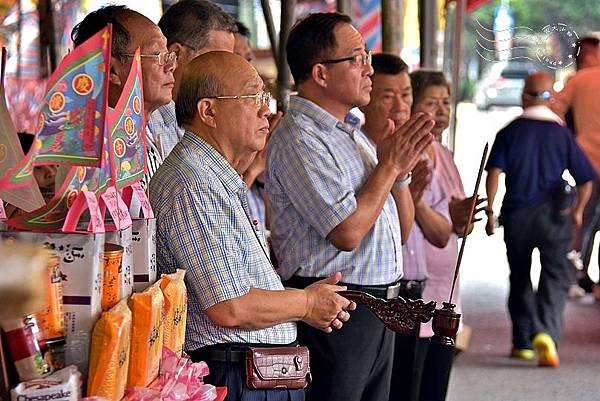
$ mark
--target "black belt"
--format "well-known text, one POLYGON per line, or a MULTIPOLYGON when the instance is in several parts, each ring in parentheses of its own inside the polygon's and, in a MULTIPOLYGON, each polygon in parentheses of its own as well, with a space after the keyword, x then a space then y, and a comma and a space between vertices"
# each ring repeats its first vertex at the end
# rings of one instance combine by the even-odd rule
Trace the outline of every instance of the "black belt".
POLYGON ((201 350, 197 351, 199 355, 201 360, 207 361, 228 362, 241 362, 245 360, 245 351, 241 350, 229 349, 212 349, 204 352, 201 350))
MULTIPOLYGON (((392 299, 397 298, 400 294, 402 281, 398 281, 394 283, 386 285, 360 285, 340 282, 338 285, 347 287, 348 290, 353 290, 365 292, 376 297, 384 299, 392 299)), ((316 278, 308 277, 294 276, 284 283, 287 286, 298 288, 304 288, 312 284, 317 281, 324 279, 322 278, 316 278)))

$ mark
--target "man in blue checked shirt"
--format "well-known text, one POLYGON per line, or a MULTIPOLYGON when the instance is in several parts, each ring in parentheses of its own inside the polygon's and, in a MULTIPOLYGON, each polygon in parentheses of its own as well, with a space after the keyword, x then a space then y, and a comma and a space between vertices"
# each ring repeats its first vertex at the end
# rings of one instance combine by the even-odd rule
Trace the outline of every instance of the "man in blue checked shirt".
POLYGON ((228 388, 228 400, 304 400, 304 390, 252 390, 245 385, 244 351, 250 346, 267 348, 296 344, 296 321, 302 321, 326 333, 338 328, 351 317, 347 311, 355 308, 354 304, 336 293, 345 288, 335 285, 340 279, 339 272, 302 290, 284 288, 267 255, 263 234, 251 221, 247 199, 247 187, 236 169, 241 161, 264 147, 269 129, 268 121, 270 94, 264 90, 264 84, 254 68, 241 57, 227 52, 209 52, 191 61, 183 76, 176 103, 177 120, 187 131, 150 182, 150 198, 157 217, 157 244, 158 266, 161 273, 185 269, 188 294, 188 312, 185 349, 194 361, 205 360, 210 368, 208 383, 228 388))
MULTIPOLYGON (((372 67, 370 55, 360 34, 352 25, 349 17, 335 13, 320 13, 311 15, 294 26, 288 38, 287 59, 300 96, 291 97, 288 111, 269 144, 266 189, 273 208, 272 231, 273 246, 279 262, 279 273, 292 286, 302 288, 339 271, 348 289, 362 290, 378 297, 390 299, 398 296, 399 281, 402 276, 402 237, 406 237, 415 218, 411 200, 397 203, 392 190, 408 186, 410 172, 422 151, 433 140, 429 132, 434 125, 430 115, 418 114, 382 141, 375 155, 367 137, 361 132, 358 119, 349 113, 352 108, 368 104, 370 99, 372 67)), ((311 349, 313 382, 307 390, 307 400, 388 401, 393 351, 393 334, 366 308, 359 306, 343 330, 327 336, 303 323, 298 324, 299 341, 311 349)), ((343 323, 334 321, 334 328, 343 323)))

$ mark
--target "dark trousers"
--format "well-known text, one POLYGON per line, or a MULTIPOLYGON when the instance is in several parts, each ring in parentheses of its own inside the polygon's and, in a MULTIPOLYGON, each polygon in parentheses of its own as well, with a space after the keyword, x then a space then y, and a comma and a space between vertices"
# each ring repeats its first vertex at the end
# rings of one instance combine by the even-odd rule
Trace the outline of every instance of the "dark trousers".
MULTIPOLYGON (((389 401, 444 401, 446 396, 454 353, 454 348, 431 343, 428 338, 419 338, 419 326, 414 331, 408 334, 395 333, 394 360, 389 401)), ((401 294, 406 299, 417 299, 422 296, 408 296, 401 294)))
POLYGON ((532 337, 539 332, 548 332, 556 342, 562 333, 562 316, 570 283, 570 265, 566 257, 571 237, 571 221, 569 217, 556 217, 550 202, 538 206, 520 209, 502 217, 504 228, 504 234, 510 271, 510 289, 508 301, 508 307, 513 327, 513 347, 518 348, 532 348, 532 337), (541 263, 541 274, 537 292, 534 294, 530 277, 532 250, 538 247, 541 263))
MULTIPOLYGON (((280 389, 258 390, 251 389, 246 386, 245 381, 246 373, 244 361, 228 362, 206 360, 204 349, 189 353, 190 357, 193 362, 205 361, 209 368, 209 375, 204 378, 204 382, 219 387, 227 387, 228 392, 225 401, 304 401, 305 397, 305 390, 292 390, 280 389)), ((226 346, 211 346, 220 348, 225 350, 226 346)))
POLYGON ((393 333, 384 326, 382 322, 365 307, 359 305, 355 311, 351 312, 351 317, 341 330, 328 334, 300 322, 298 326, 298 339, 300 344, 308 346, 311 353, 311 369, 313 381, 307 388, 306 399, 312 401, 388 401, 392 365, 393 347, 393 333))

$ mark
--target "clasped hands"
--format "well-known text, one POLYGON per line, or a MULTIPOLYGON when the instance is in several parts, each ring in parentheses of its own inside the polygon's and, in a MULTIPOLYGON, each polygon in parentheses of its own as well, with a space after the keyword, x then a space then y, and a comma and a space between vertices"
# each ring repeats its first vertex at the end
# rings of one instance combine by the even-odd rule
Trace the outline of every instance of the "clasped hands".
POLYGON ((397 179, 403 179, 408 173, 412 172, 419 161, 424 150, 430 145, 433 140, 433 136, 430 132, 435 123, 430 113, 415 113, 407 122, 398 127, 395 126, 392 120, 388 119, 385 129, 386 133, 383 138, 377 145, 377 151, 378 159, 380 164, 394 170, 397 174, 397 179))
POLYGON ((306 323, 327 333, 331 333, 335 329, 341 329, 344 323, 350 319, 350 311, 356 310, 356 303, 341 296, 337 292, 346 290, 346 287, 337 285, 341 278, 341 273, 337 272, 329 278, 318 281, 305 288, 307 300, 306 313, 302 320, 306 323))

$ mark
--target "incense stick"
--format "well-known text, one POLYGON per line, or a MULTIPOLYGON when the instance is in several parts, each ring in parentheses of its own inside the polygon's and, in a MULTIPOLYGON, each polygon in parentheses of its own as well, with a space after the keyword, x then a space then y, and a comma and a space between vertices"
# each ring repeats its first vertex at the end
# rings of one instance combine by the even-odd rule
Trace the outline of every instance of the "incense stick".
POLYGON ((456 263, 452 287, 448 303, 452 303, 452 299, 455 287, 456 282, 458 277, 460 267, 469 230, 476 206, 477 202, 477 197, 480 183, 488 151, 489 144, 486 142, 483 152, 476 182, 473 194, 471 207, 468 218, 467 223, 464 228, 463 234, 463 238, 459 252, 458 258, 456 263))

